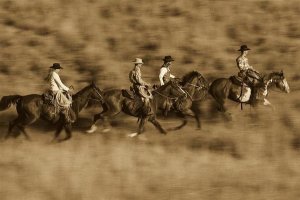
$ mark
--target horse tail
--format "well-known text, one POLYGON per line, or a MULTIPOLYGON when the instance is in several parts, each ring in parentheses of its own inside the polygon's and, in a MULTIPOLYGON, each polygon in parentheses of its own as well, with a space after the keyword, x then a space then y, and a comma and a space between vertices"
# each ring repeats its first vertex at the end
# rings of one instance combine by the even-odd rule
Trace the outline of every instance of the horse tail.
POLYGON ((12 95, 8 96, 3 96, 0 101, 0 111, 3 111, 7 109, 13 104, 14 104, 14 105, 18 103, 22 96, 18 95, 12 95))

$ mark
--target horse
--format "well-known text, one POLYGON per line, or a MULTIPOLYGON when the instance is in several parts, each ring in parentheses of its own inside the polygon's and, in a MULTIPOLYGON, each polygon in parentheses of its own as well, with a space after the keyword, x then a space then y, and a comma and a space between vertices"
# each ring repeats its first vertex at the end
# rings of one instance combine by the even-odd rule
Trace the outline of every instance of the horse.
POLYGON ((151 99, 147 109, 141 109, 141 101, 139 104, 140 97, 133 99, 128 97, 124 94, 124 90, 118 89, 112 89, 104 92, 103 97, 104 95, 104 101, 101 106, 102 106, 103 110, 102 112, 95 115, 94 118, 93 123, 89 130, 87 130, 87 133, 94 133, 97 129, 96 123, 99 119, 103 122, 106 122, 108 118, 112 118, 121 112, 131 116, 138 117, 139 126, 138 127, 137 133, 132 134, 129 136, 133 137, 142 134, 146 121, 150 121, 163 135, 167 133, 162 127, 158 121, 157 122, 156 115, 157 109, 159 105, 160 99, 165 97, 172 98, 182 95, 185 95, 185 93, 178 85, 177 81, 171 81, 166 84, 162 86, 157 89, 152 91, 153 99, 151 99), (147 110, 146 112, 142 110, 147 110))
POLYGON ((213 98, 214 98, 218 105, 218 110, 224 113, 228 110, 225 107, 225 99, 229 99, 236 102, 241 103, 241 109, 243 103, 248 104, 254 107, 262 102, 264 106, 265 105, 271 106, 271 103, 267 99, 267 97, 269 92, 269 88, 274 86, 284 92, 289 93, 290 89, 286 79, 282 70, 281 72, 272 72, 268 74, 263 76, 260 81, 252 87, 247 86, 243 84, 239 84, 235 82, 233 78, 218 78, 212 82, 209 88, 209 92, 213 98))
MULTIPOLYGON (((8 131, 5 137, 6 140, 10 135, 13 128, 16 127, 24 134, 25 138, 29 140, 30 138, 25 129, 25 127, 33 123, 40 118, 49 122, 58 124, 53 140, 54 141, 64 141, 70 139, 72 136, 72 123, 66 122, 63 118, 60 113, 55 113, 55 109, 54 105, 50 105, 45 103, 43 95, 35 94, 30 94, 25 96, 17 95, 3 96, 0 102, 0 111, 8 109, 12 104, 16 105, 16 109, 18 114, 17 118, 13 120, 9 123, 8 131), (64 128, 66 132, 66 136, 64 139, 58 140, 58 138, 63 128, 64 128)), ((85 106, 89 100, 93 99, 99 101, 103 101, 102 91, 93 83, 87 86, 78 92, 73 96, 73 101, 71 107, 70 112, 74 112, 73 113, 74 122, 78 117, 79 113, 85 106)))
MULTIPOLYGON (((182 120, 182 124, 174 128, 169 129, 172 130, 178 130, 184 127, 187 123, 187 117, 190 116, 195 118, 197 125, 197 129, 201 129, 200 115, 199 104, 201 101, 205 99, 208 93, 208 83, 204 77, 200 73, 196 71, 191 71, 182 77, 180 83, 180 87, 184 90, 188 97, 181 97, 174 100, 169 100, 170 103, 168 108, 165 108, 164 103, 160 103, 160 107, 164 112, 165 117, 168 111, 172 110, 176 112, 177 116, 179 116, 182 120)), ((164 101, 168 101, 167 99, 164 101)))

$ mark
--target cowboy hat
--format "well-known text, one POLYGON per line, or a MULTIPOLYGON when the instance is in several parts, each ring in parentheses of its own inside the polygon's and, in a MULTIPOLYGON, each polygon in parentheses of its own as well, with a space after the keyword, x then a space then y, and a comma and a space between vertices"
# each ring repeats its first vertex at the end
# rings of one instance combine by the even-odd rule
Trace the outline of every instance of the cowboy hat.
POLYGON ((58 69, 63 69, 60 65, 59 63, 53 63, 53 65, 49 68, 58 69))
POLYGON ((165 56, 163 60, 163 61, 167 62, 174 61, 174 59, 170 56, 165 56))
POLYGON ((241 45, 239 50, 237 51, 243 51, 252 50, 246 46, 248 45, 241 45))
POLYGON ((141 58, 135 58, 135 61, 134 59, 133 63, 138 64, 143 64, 143 62, 141 58))

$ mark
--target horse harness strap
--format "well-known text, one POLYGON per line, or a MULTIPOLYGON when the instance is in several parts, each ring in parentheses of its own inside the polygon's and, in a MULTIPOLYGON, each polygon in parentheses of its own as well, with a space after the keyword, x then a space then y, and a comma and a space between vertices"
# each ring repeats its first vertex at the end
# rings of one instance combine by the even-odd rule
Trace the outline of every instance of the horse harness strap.
POLYGON ((206 86, 199 86, 194 84, 188 83, 187 84, 195 87, 199 89, 206 88, 206 86))
MULTIPOLYGON (((190 101, 197 101, 202 99, 200 98, 196 99, 192 99, 194 98, 188 93, 190 92, 186 91, 184 92, 187 93, 188 97, 192 100, 190 101)), ((187 84, 195 87, 200 89, 205 88, 207 87, 205 86, 199 86, 194 84, 188 83, 187 84)))
POLYGON ((154 92, 158 94, 163 97, 168 98, 166 99, 176 100, 179 98, 177 97, 170 97, 159 92, 155 90, 152 92, 154 92))

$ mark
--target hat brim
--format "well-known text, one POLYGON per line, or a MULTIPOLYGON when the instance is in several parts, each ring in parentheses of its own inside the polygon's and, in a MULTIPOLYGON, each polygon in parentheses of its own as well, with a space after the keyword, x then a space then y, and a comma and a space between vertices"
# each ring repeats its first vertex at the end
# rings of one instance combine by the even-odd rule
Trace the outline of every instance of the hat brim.
POLYGON ((236 51, 243 51, 252 50, 248 48, 244 49, 240 49, 236 51))
POLYGON ((161 59, 164 61, 169 61, 167 62, 174 61, 174 59, 173 59, 161 59))
POLYGON ((63 67, 55 67, 51 66, 50 68, 55 69, 63 69, 63 67))

